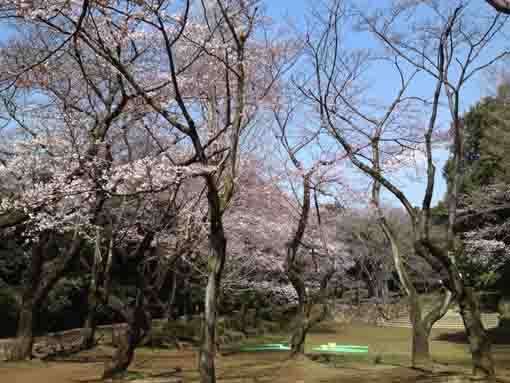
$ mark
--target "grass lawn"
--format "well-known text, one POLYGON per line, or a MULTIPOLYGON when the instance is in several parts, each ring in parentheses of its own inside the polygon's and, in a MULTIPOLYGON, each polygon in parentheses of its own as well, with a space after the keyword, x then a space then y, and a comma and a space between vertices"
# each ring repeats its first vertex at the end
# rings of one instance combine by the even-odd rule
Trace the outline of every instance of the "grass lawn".
MULTIPOLYGON (((399 328, 384 328, 364 326, 343 326, 332 323, 311 333, 307 340, 306 351, 310 352, 313 347, 332 342, 344 344, 369 346, 369 354, 347 354, 330 358, 329 362, 319 362, 304 358, 289 361, 287 351, 265 352, 233 352, 242 344, 222 349, 223 354, 217 357, 217 372, 218 382, 233 383, 273 382, 278 383, 327 383, 340 382, 344 383, 407 382, 439 383, 447 381, 443 374, 432 374, 410 369, 410 330, 399 328)), ((104 363, 110 356, 112 348, 101 346, 91 351, 79 354, 84 362, 44 362, 38 361, 18 363, 0 364, 0 382, 12 383, 38 383, 97 382, 102 372, 104 363)), ((164 373, 180 367, 184 383, 198 382, 197 363, 197 353, 193 350, 167 350, 142 348, 137 351, 135 363, 132 364, 130 378, 164 373)), ((455 374, 470 374, 470 358, 467 344, 457 335, 443 331, 433 330, 431 348, 434 359, 443 365, 443 370, 455 374)), ((501 381, 510 382, 510 342, 506 344, 498 344, 494 346, 494 354, 497 365, 498 377, 501 381)), ((286 340, 285 334, 275 334, 271 336, 250 339, 242 345, 252 345, 262 343, 279 343, 286 340)), ((457 377, 457 382, 469 381, 469 377, 457 377)))

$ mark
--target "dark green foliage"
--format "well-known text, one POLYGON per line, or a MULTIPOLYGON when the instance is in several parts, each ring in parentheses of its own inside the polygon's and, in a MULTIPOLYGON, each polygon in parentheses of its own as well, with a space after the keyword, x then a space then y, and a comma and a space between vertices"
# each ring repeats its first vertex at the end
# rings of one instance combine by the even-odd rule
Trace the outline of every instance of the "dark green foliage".
MULTIPOLYGON (((469 110, 463 117, 465 138, 464 147, 464 156, 463 160, 464 174, 461 186, 461 192, 469 193, 483 186, 495 183, 506 183, 510 182, 510 135, 510 104, 508 95, 510 86, 500 86, 497 97, 486 98, 482 100, 469 110)), ((447 177, 452 174, 451 161, 447 161, 442 173, 447 177)))

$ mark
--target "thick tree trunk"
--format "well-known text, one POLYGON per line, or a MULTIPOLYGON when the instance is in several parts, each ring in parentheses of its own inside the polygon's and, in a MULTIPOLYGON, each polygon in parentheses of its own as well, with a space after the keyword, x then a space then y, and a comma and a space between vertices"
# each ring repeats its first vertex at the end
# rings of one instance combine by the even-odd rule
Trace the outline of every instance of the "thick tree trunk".
POLYGON ((95 345, 96 321, 96 313, 97 305, 93 305, 89 304, 88 311, 83 330, 83 340, 82 344, 81 349, 85 350, 93 348, 95 345))
POLYGON ((126 313, 128 326, 124 335, 120 337, 119 343, 111 361, 105 365, 105 369, 103 375, 103 379, 109 379, 114 378, 124 373, 128 368, 134 357, 135 350, 142 340, 150 331, 150 319, 148 318, 144 309, 144 298, 142 289, 139 289, 135 303, 135 306, 126 313))
POLYGON ((422 316, 422 309, 419 301, 419 297, 416 293, 408 296, 409 300, 410 318, 412 325, 412 366, 415 368, 428 368, 432 363, 431 355, 430 354, 429 339, 431 328, 428 328, 422 316))
POLYGON ((304 353, 304 346, 308 329, 308 324, 306 312, 306 298, 304 288, 304 282, 300 279, 296 279, 297 276, 292 276, 290 278, 295 289, 298 294, 298 311, 295 322, 295 327, 290 337, 289 341, 289 345, 291 349, 291 356, 293 357, 304 353))
POLYGON ((32 358, 33 334, 34 324, 41 299, 41 281, 43 270, 43 259, 48 240, 47 235, 42 235, 38 243, 34 243, 31 253, 30 265, 25 285, 23 287, 23 292, 20 306, 15 350, 11 356, 11 360, 26 360, 32 358))
POLYGON ((26 360, 32 358, 32 349, 34 340, 33 337, 33 331, 35 312, 35 307, 32 301, 24 301, 20 309, 16 339, 16 342, 13 353, 11 355, 11 360, 26 360))
POLYGON ((412 347, 412 366, 415 368, 429 368, 432 364, 432 359, 431 359, 429 343, 430 331, 429 329, 424 328, 423 323, 418 322, 413 324, 412 347))
POLYGON ((493 377, 495 373, 494 363, 491 350, 491 342, 482 322, 478 299, 471 289, 464 287, 465 293, 459 303, 461 316, 462 316, 469 342, 472 355, 473 369, 473 375, 486 376, 493 377))
POLYGON ((291 356, 295 356, 304 353, 304 345, 308 329, 308 323, 306 310, 307 300, 305 285, 300 271, 295 264, 288 268, 287 275, 298 296, 298 312, 295 321, 295 327, 289 341, 289 345, 291 349, 291 356))

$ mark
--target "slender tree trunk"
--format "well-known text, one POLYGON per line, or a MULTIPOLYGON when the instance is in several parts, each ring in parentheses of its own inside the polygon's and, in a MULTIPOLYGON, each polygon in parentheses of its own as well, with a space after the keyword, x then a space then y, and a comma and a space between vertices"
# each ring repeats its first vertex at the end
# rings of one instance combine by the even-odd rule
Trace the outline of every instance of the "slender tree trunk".
POLYGON ((297 325, 289 341, 291 349, 291 356, 296 356, 304 354, 304 347, 307 333, 309 328, 307 319, 305 314, 300 314, 297 325))
POLYGON ((175 319, 175 305, 177 286, 177 274, 174 269, 171 275, 172 280, 171 278, 172 283, 168 296, 168 298, 165 310, 165 322, 169 324, 169 323, 175 319))
POLYGON ((224 234, 220 208, 219 201, 215 200, 214 196, 209 196, 210 200, 210 245, 208 261, 209 276, 206 288, 205 299, 204 322, 202 328, 202 336, 199 360, 200 380, 201 383, 215 383, 216 379, 215 372, 216 336, 217 307, 221 278, 226 256, 226 239, 224 234))
POLYGON ((97 310, 99 306, 100 302, 100 298, 98 295, 98 285, 97 281, 98 275, 93 275, 90 288, 87 299, 88 309, 87 315, 84 326, 83 332, 83 336, 82 349, 90 349, 94 347, 95 343, 95 335, 97 323, 96 318, 97 314, 97 310))
POLYGON ((246 333, 247 323, 248 307, 249 307, 247 302, 245 300, 242 304, 241 308, 240 317, 240 324, 241 330, 245 335, 246 333))
POLYGON ((97 323, 97 311, 102 301, 107 302, 110 291, 111 274, 111 270, 113 259, 113 246, 111 229, 111 225, 106 225, 103 233, 99 228, 96 232, 96 237, 94 257, 88 296, 87 300, 88 306, 87 318, 84 325, 82 349, 92 349, 95 345, 95 335, 97 323))

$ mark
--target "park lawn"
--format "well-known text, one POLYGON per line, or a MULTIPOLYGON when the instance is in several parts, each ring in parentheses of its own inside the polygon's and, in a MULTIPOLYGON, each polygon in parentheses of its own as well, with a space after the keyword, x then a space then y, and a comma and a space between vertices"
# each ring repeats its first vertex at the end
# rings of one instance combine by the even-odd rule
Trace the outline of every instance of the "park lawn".
MULTIPOLYGON (((343 382, 347 383, 402 382, 437 382, 429 374, 409 368, 410 362, 410 329, 363 326, 344 326, 334 323, 309 334, 306 348, 307 352, 317 345, 333 342, 341 344, 368 345, 370 350, 369 354, 355 354, 333 358, 328 362, 318 362, 305 358, 294 360, 288 360, 288 352, 249 352, 235 353, 235 347, 221 349, 225 354, 217 357, 217 372, 218 382, 231 383, 262 383, 266 382, 285 383, 324 383, 343 382)), ((104 363, 112 352, 112 348, 101 346, 96 349, 79 354, 87 363, 67 362, 44 362, 38 361, 7 364, 0 365, 0 382, 29 383, 78 383, 97 382, 102 372, 104 363)), ((136 358, 131 368, 133 377, 167 372, 179 367, 182 371, 181 375, 186 383, 199 382, 197 370, 197 353, 190 349, 180 350, 152 350, 148 347, 137 350, 136 358)), ((444 331, 434 330, 431 343, 432 353, 435 360, 444 364, 444 369, 460 373, 470 373, 470 360, 467 343, 433 340, 440 335, 444 335, 444 331)), ((510 344, 494 345, 494 355, 497 363, 498 377, 503 381, 510 382, 510 344)), ((269 337, 260 337, 251 339, 243 344, 272 343, 286 339, 285 334, 275 334, 269 337)))

